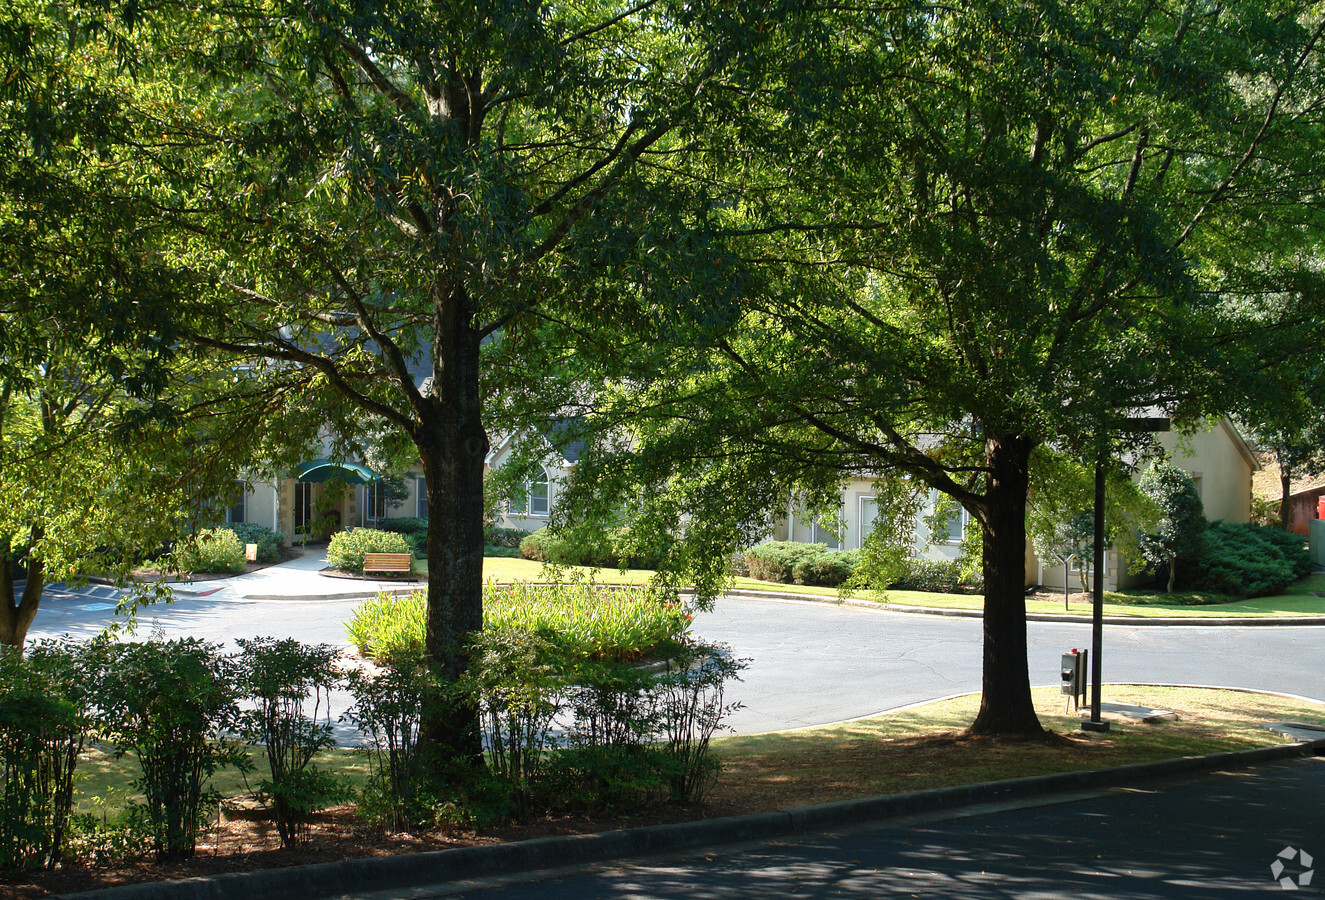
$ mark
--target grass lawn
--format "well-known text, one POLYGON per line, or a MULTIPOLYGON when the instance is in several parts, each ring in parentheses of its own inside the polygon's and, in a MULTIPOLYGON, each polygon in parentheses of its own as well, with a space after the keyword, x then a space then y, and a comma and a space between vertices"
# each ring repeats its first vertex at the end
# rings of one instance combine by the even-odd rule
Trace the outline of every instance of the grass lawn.
POLYGON ((962 738, 958 731, 974 719, 980 698, 972 695, 848 723, 774 734, 715 739, 714 747, 725 767, 712 800, 766 795, 772 808, 1059 772, 1091 769, 1284 743, 1284 738, 1258 726, 1271 721, 1325 722, 1325 707, 1262 694, 1200 689, 1105 686, 1105 700, 1172 710, 1178 720, 1153 723, 1114 723, 1107 734, 1081 733, 1076 715, 1064 715, 1064 702, 1056 687, 1035 689, 1034 696, 1042 724, 1063 736, 1053 743, 1024 743, 962 738))
MULTIPOLYGON (((1207 599, 1191 593, 1169 597, 1163 593, 1132 590, 1125 592, 1106 592, 1105 616, 1149 618, 1182 618, 1294 616, 1325 616, 1325 597, 1315 596, 1325 592, 1325 575, 1313 575, 1291 586, 1281 595, 1203 605, 1191 605, 1195 599, 1207 599)), ((904 605, 977 610, 982 608, 983 598, 977 595, 961 595, 899 590, 887 592, 887 602, 904 605)), ((502 582, 521 580, 537 581, 546 579, 542 564, 529 560, 505 558, 485 558, 484 577, 502 582)), ((584 577, 611 584, 645 584, 654 574, 648 570, 620 570, 571 567, 565 570, 567 578, 584 577)), ((830 597, 838 597, 836 589, 812 586, 777 584, 744 577, 734 579, 733 588, 830 597)), ((1061 614, 1064 610, 1062 601, 1027 600, 1027 610, 1032 613, 1061 614)), ((1089 604, 1077 603, 1072 606, 1072 613, 1090 613, 1089 604)), ((427 563, 416 563, 425 574, 427 563)), ((871 599, 864 594, 857 599, 871 599)))

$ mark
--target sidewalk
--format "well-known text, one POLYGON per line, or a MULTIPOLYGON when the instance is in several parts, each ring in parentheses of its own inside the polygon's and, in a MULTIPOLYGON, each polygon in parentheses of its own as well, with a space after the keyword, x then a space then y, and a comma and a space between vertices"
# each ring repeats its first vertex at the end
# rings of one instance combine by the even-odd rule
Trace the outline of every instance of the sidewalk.
POLYGON ((307 547, 300 550, 301 556, 248 573, 224 578, 172 585, 173 592, 180 597, 253 600, 318 599, 350 599, 375 596, 379 593, 406 594, 427 588, 424 581, 400 578, 376 580, 330 575, 323 572, 328 566, 325 547, 307 547))

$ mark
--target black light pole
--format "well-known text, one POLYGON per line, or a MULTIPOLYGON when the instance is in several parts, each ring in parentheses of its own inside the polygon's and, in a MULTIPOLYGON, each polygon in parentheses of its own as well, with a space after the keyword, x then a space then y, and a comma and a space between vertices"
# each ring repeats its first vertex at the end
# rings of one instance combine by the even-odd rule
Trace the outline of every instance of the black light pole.
MULTIPOLYGON (((1094 512, 1094 563, 1095 569, 1093 581, 1091 671, 1091 717, 1080 724, 1083 731, 1107 732, 1110 724, 1101 717, 1102 652, 1105 538, 1105 512, 1106 434, 1101 430, 1096 456, 1094 512)), ((1170 430, 1170 420, 1165 417, 1131 417, 1122 421, 1120 430, 1135 432, 1161 432, 1170 430)))
POLYGON ((1102 645, 1102 615, 1104 584, 1105 483, 1104 442, 1102 437, 1097 452, 1095 471, 1094 528, 1092 606, 1091 682, 1092 686, 1090 719, 1081 723, 1082 730, 1094 732, 1108 732, 1110 723, 1101 719, 1102 645))

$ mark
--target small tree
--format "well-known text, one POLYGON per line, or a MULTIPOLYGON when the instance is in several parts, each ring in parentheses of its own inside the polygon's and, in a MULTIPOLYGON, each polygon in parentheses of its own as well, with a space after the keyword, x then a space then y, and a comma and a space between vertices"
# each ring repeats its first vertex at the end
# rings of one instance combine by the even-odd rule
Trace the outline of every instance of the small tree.
POLYGON ((1078 559, 1082 593, 1086 593, 1089 589, 1087 584, 1094 543, 1094 517, 1091 511, 1083 511, 1066 519, 1057 521, 1045 531, 1034 535, 1033 544, 1036 554, 1041 557, 1051 557, 1064 567, 1064 588, 1065 610, 1068 604, 1070 577, 1070 564, 1074 558, 1078 559))
POLYGON ((316 753, 336 745, 330 722, 318 722, 319 711, 325 709, 331 692, 341 681, 335 667, 340 655, 336 648, 326 644, 304 645, 294 639, 259 638, 237 640, 242 650, 237 671, 243 692, 255 705, 240 717, 240 730, 246 740, 266 746, 270 777, 261 782, 259 792, 271 803, 283 847, 290 848, 306 840, 313 813, 344 798, 348 794, 343 781, 312 763, 316 753))
POLYGON ((223 737, 235 727, 238 715, 233 662, 215 645, 194 638, 106 646, 98 692, 107 731, 120 756, 132 750, 141 765, 142 776, 134 783, 144 796, 157 861, 170 862, 192 857, 206 810, 220 799, 207 783, 216 770, 233 765, 245 771, 252 766, 242 748, 223 737))
POLYGON ((1204 548, 1204 536, 1207 525, 1202 502, 1193 480, 1188 474, 1165 460, 1157 460, 1141 477, 1139 489, 1159 507, 1160 517, 1154 529, 1141 534, 1138 541, 1141 555, 1148 570, 1154 571, 1163 565, 1168 567, 1167 592, 1173 592, 1176 582, 1178 558, 1199 556, 1204 548))

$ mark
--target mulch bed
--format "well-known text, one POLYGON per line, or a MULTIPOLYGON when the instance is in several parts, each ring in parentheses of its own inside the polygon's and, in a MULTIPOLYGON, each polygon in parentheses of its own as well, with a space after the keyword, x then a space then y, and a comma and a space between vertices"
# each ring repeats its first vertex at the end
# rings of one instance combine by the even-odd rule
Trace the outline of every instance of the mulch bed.
POLYGON ((353 806, 336 807, 319 815, 313 824, 309 844, 298 849, 282 850, 274 822, 265 810, 243 810, 223 814, 221 823, 210 827, 199 843, 194 859, 165 866, 144 858, 100 868, 67 865, 55 871, 21 875, 19 881, 0 884, 0 897, 26 900, 128 884, 418 852, 685 821, 709 816, 734 814, 734 805, 725 802, 700 809, 664 808, 642 814, 590 817, 550 817, 531 821, 528 825, 508 825, 476 831, 457 829, 415 834, 388 833, 366 827, 356 818, 353 806))

